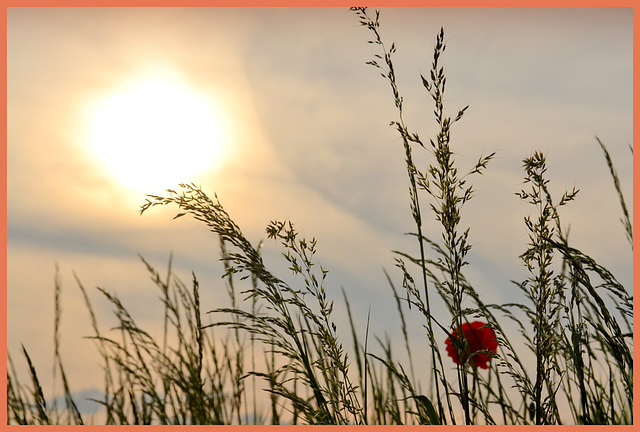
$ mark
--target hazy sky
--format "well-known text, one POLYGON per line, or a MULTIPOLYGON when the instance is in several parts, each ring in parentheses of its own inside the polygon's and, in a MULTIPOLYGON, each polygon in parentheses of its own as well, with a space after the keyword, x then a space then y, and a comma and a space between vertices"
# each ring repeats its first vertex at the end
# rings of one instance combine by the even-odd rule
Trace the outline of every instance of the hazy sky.
MULTIPOLYGON (((162 310, 157 292, 137 254, 143 255, 162 272, 173 250, 175 271, 187 282, 192 269, 202 282, 203 308, 208 311, 226 301, 216 237, 202 225, 186 218, 171 221, 178 208, 154 209, 139 216, 145 193, 160 193, 178 182, 167 174, 166 183, 124 184, 93 150, 96 109, 146 79, 168 78, 209 107, 219 132, 216 157, 186 147, 189 136, 177 136, 169 152, 173 163, 186 154, 194 164, 213 158, 215 168, 181 179, 198 183, 212 197, 214 193, 253 243, 266 238, 264 229, 270 220, 292 220, 304 236, 318 238, 318 259, 329 271, 327 294, 342 305, 341 286, 351 299, 357 324, 364 332, 367 311, 371 308, 373 334, 393 333, 400 328, 383 268, 387 269, 398 287, 402 284, 390 250, 417 251, 404 233, 413 231, 402 143, 389 122, 397 118, 389 85, 367 62, 379 53, 368 32, 346 8, 301 9, 165 8, 8 8, 8 293, 8 350, 21 365, 20 342, 27 346, 46 386, 51 370, 54 268, 59 264, 63 290, 63 352, 74 389, 101 385, 93 344, 81 337, 91 335, 89 319, 73 277, 74 270, 90 293, 105 327, 112 324, 110 308, 93 287, 100 286, 117 293, 143 326, 160 326, 162 310)), ((510 281, 528 277, 518 256, 526 249, 527 235, 522 219, 532 211, 513 194, 522 188, 522 160, 538 148, 547 155, 551 188, 556 197, 575 186, 582 192, 561 214, 573 244, 612 270, 626 286, 632 287, 632 256, 620 222, 621 208, 595 135, 608 145, 631 211, 632 183, 632 8, 527 9, 401 8, 381 10, 381 33, 386 43, 396 42, 395 65, 409 128, 427 139, 437 133, 430 98, 421 86, 419 73, 428 74, 437 30, 444 25, 448 46, 443 59, 447 77, 446 105, 452 115, 467 104, 471 107, 452 131, 452 145, 461 174, 469 170, 481 154, 497 153, 484 175, 471 178, 477 194, 464 209, 462 226, 471 226, 468 277, 487 302, 519 301, 523 297, 510 281)), ((120 159, 151 180, 145 169, 164 163, 152 158, 154 146, 138 160, 131 144, 120 159)), ((278 271, 284 268, 277 245, 266 242, 265 257, 278 271)), ((416 344, 426 344, 417 315, 410 332, 416 344)), ((434 238, 440 238, 435 220, 425 216, 425 231, 434 238)), ((107 130, 118 133, 119 123, 109 116, 107 130)), ((431 156, 416 149, 416 158, 424 165, 431 156)), ((345 322, 343 306, 336 306, 337 322, 345 322)), ((349 347, 349 330, 340 331, 349 347)), ((133 114, 147 109, 133 106, 133 114)))

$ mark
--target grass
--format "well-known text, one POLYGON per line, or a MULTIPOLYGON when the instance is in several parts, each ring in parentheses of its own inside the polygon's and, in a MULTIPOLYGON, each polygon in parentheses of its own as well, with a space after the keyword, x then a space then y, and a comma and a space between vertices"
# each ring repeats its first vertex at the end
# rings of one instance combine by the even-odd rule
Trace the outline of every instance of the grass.
MULTIPOLYGON (((179 208, 175 219, 188 215, 203 223, 219 240, 223 275, 230 306, 209 310, 200 303, 200 283, 194 273, 188 285, 173 273, 171 257, 164 275, 140 257, 158 291, 164 308, 162 337, 157 340, 137 324, 118 297, 103 288, 96 289, 102 300, 110 304, 118 325, 107 331, 98 324, 90 294, 76 277, 92 324, 92 339, 102 359, 103 393, 98 399, 106 424, 627 424, 633 423, 632 297, 610 272, 585 253, 573 247, 561 221, 561 209, 580 197, 575 188, 556 199, 550 192, 544 153, 534 152, 523 160, 523 189, 516 194, 531 207, 531 214, 522 221, 530 241, 520 257, 529 277, 512 283, 524 294, 522 303, 487 304, 465 275, 472 228, 461 223, 466 204, 475 194, 470 180, 489 169, 494 153, 478 157, 477 163, 466 171, 458 169, 451 130, 464 116, 467 106, 450 117, 445 109, 446 74, 442 63, 446 46, 443 28, 437 33, 430 72, 420 80, 433 101, 437 135, 425 141, 410 130, 404 118, 404 100, 397 85, 393 57, 396 47, 382 42, 378 11, 372 17, 366 8, 352 8, 359 22, 368 30, 377 53, 371 63, 390 85, 398 117, 391 123, 401 138, 409 188, 410 210, 415 226, 416 251, 394 251, 402 288, 384 271, 400 319, 403 353, 387 338, 369 334, 370 317, 353 317, 347 293, 342 292, 350 329, 338 329, 330 287, 325 286, 328 271, 317 262, 317 239, 302 237, 291 221, 271 221, 266 228, 267 240, 277 244, 294 278, 292 283, 268 269, 261 256, 262 241, 254 245, 242 232, 216 197, 212 198, 194 184, 184 184, 162 196, 149 196, 140 213, 165 205, 179 208), (430 353, 429 362, 417 361, 409 337, 410 316, 419 318, 430 353), (414 152, 426 152, 432 161, 422 169, 414 163, 414 152), (440 240, 424 236, 426 222, 440 226, 440 240), (434 304, 443 304, 449 319, 436 318, 434 304), (442 352, 444 338, 449 338, 451 352, 442 352), (339 335, 351 335, 350 348, 339 335), (535 357, 534 368, 523 360, 535 357), (202 324, 206 314, 213 324, 202 324), (487 371, 479 370, 484 357, 487 371), (448 355, 456 359, 453 370, 448 355)), ((7 387, 8 421, 15 424, 81 424, 85 422, 70 389, 60 353, 61 283, 57 271, 54 286, 54 379, 63 383, 64 407, 47 401, 27 349, 21 350, 29 370, 27 381, 16 372, 14 359, 8 355, 7 387)), ((623 228, 632 247, 632 227, 620 183, 606 146, 598 139, 621 203, 623 228)))

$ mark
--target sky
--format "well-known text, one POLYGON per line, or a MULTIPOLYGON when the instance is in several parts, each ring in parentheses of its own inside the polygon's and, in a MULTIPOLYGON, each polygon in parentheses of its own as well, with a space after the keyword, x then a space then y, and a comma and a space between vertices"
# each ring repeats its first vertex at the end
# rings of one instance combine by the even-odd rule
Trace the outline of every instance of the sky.
MULTIPOLYGON (((394 266, 394 249, 416 254, 417 247, 404 233, 415 231, 409 209, 408 184, 401 140, 389 122, 398 119, 389 85, 367 61, 380 52, 367 31, 347 8, 8 8, 7 251, 7 347, 15 362, 20 362, 20 343, 28 349, 46 388, 50 388, 53 344, 53 284, 57 264, 62 284, 62 351, 67 369, 75 371, 70 383, 78 392, 101 386, 96 348, 83 337, 91 335, 90 320, 73 275, 88 289, 102 323, 112 325, 110 308, 95 289, 98 285, 117 294, 143 327, 159 329, 163 320, 159 294, 137 254, 141 254, 162 273, 172 253, 174 271, 187 282, 193 270, 200 280, 205 311, 226 303, 217 238, 201 224, 186 218, 172 220, 178 208, 157 208, 138 214, 147 194, 160 194, 182 182, 196 182, 209 196, 215 195, 254 245, 266 238, 265 228, 271 220, 291 220, 303 236, 318 239, 317 259, 328 271, 327 292, 336 302, 336 321, 346 325, 341 289, 348 293, 357 327, 364 332, 368 310, 373 318, 370 333, 399 335, 399 323, 384 270, 400 288, 402 276, 394 266), (144 105, 137 105, 143 83, 168 84, 184 92, 147 103, 156 88, 151 85, 144 105), (180 134, 160 129, 169 121, 153 111, 169 101, 181 107, 170 118, 184 117, 180 134), (147 130, 122 129, 129 118, 139 116, 147 130), (189 146, 205 136, 204 145, 189 146), (168 154, 168 162, 153 154, 168 154)), ((436 33, 444 26, 447 46, 443 59, 447 80, 445 103, 450 116, 469 104, 465 117, 452 128, 452 145, 461 174, 468 171, 481 155, 497 152, 483 175, 471 177, 476 195, 463 209, 462 225, 471 227, 467 277, 487 302, 523 301, 512 280, 522 281, 528 276, 519 256, 528 246, 523 218, 532 212, 515 194, 523 188, 522 160, 538 149, 547 155, 549 185, 556 198, 575 186, 581 193, 560 215, 570 228, 570 242, 608 268, 631 290, 632 254, 620 221, 620 205, 596 136, 607 145, 632 212, 632 8, 383 8, 380 32, 385 43, 398 46, 394 60, 408 128, 426 139, 437 134, 432 103, 419 78, 429 72, 436 33)), ((265 241, 265 260, 284 278, 289 277, 277 243, 265 241)), ((412 344, 427 344, 418 315, 410 321, 412 344)), ((425 205, 425 233, 437 240, 439 228, 425 205)), ((433 160, 428 152, 415 149, 416 160, 424 166, 433 160)), ((350 329, 341 327, 345 345, 350 346, 350 329)))

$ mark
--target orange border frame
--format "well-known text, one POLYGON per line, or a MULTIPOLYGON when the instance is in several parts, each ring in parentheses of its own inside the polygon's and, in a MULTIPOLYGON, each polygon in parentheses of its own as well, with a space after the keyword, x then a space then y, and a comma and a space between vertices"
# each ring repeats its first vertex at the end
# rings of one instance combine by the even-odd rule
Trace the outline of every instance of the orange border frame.
MULTIPOLYGON (((7 310, 7 133, 7 9, 11 7, 200 7, 210 6, 245 7, 306 7, 311 6, 334 7, 344 7, 355 6, 339 0, 325 0, 310 2, 290 0, 246 0, 240 1, 166 0, 3 0, 0 10, 1 26, 3 30, 1 78, 5 85, 2 89, 2 97, 4 102, 0 108, 3 115, 0 121, 0 129, 5 131, 1 140, 2 182, 3 186, 0 190, 0 201, 4 210, 0 215, 0 220, 4 229, 0 234, 0 238, 5 247, 1 252, 0 273, 3 277, 0 310, 7 310)), ((638 54, 640 43, 635 5, 640 2, 630 0, 610 2, 596 0, 528 1, 520 3, 504 0, 480 1, 461 0, 449 1, 429 1, 409 0, 399 1, 388 0, 376 2, 377 7, 633 7, 633 55, 634 78, 633 101, 634 112, 633 117, 634 125, 640 124, 637 106, 639 92, 636 84, 636 76, 640 62, 638 54)), ((342 430, 349 428, 353 430, 382 431, 390 427, 396 430, 424 430, 425 426, 300 426, 272 425, 256 426, 238 425, 236 426, 188 426, 197 430, 213 429, 218 430, 269 432, 299 430, 303 428, 311 428, 315 431, 342 430)), ((431 430, 439 431, 448 428, 473 428, 498 431, 532 429, 547 431, 554 430, 571 431, 586 427, 595 430, 606 426, 577 426, 573 425, 551 426, 512 426, 508 425, 488 426, 460 426, 426 426, 431 430)), ((64 431, 80 428, 87 430, 103 431, 118 428, 134 429, 141 426, 74 426, 62 425, 60 426, 46 426, 48 430, 64 431)), ((6 318, 0 323, 2 356, 0 362, 5 372, 7 367, 7 323, 6 318)), ((13 430, 18 427, 22 431, 41 429, 41 426, 29 426, 7 425, 7 412, 3 407, 0 411, 0 430, 13 430)), ((633 415, 636 420, 640 418, 640 407, 638 386, 640 373, 636 367, 632 374, 635 381, 633 415)), ((145 431, 151 429, 159 431, 183 431, 185 426, 144 426, 145 431)), ((6 397, 7 384, 5 376, 0 387, 0 406, 6 406, 6 397)), ((634 155, 633 185, 640 181, 635 168, 640 157, 637 151, 634 155)), ((626 426, 608 426, 607 429, 631 431, 635 429, 633 425, 626 426)), ((640 265, 640 258, 635 253, 632 260, 635 271, 640 265)), ((634 198, 633 209, 635 224, 639 206, 634 198)), ((634 303, 634 328, 639 321, 637 317, 638 309, 634 303)), ((633 137, 636 142, 640 136, 639 128, 634 128, 633 137)), ((639 276, 634 272, 633 281, 634 292, 639 276)), ((637 251, 640 241, 636 236, 634 247, 637 251)), ((636 350, 633 357, 637 364, 638 356, 636 350)), ((639 338, 634 333, 634 346, 639 338)))

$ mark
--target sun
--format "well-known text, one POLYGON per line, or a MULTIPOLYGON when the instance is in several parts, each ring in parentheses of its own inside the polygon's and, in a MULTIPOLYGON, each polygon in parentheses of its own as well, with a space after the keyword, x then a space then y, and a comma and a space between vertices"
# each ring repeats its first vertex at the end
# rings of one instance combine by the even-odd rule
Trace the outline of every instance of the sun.
POLYGON ((174 73, 144 73, 122 83, 99 100, 89 114, 89 146, 101 165, 115 181, 133 190, 147 193, 176 186, 180 182, 196 181, 199 174, 220 167, 228 155, 222 117, 214 99, 189 85, 185 79, 174 73))

